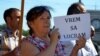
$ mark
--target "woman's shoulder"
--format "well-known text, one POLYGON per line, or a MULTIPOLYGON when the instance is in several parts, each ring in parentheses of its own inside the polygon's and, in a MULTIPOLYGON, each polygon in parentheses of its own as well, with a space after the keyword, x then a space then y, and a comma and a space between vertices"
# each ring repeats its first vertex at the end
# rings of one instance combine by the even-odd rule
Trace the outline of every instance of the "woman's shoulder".
POLYGON ((26 36, 26 37, 22 39, 21 43, 24 44, 28 44, 33 45, 32 42, 33 44, 34 40, 31 36, 26 36))
POLYGON ((21 46, 28 47, 34 46, 33 45, 33 43, 32 45, 28 39, 31 37, 25 37, 27 38, 23 38, 21 42, 21 46))

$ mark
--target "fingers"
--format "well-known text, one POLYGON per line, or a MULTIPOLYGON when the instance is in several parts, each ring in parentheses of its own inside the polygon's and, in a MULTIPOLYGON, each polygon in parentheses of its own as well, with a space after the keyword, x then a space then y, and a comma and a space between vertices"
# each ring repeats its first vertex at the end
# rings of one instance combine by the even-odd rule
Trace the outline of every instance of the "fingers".
POLYGON ((85 47, 86 40, 84 36, 79 36, 78 38, 80 39, 76 41, 76 45, 77 45, 79 49, 85 47))
POLYGON ((57 28, 55 28, 55 25, 52 30, 51 28, 50 35, 52 34, 56 34, 59 35, 59 29, 57 28))
POLYGON ((57 35, 59 35, 59 31, 58 30, 60 29, 57 28, 53 29, 50 33, 50 34, 55 35, 59 36, 57 35))
POLYGON ((50 30, 50 40, 53 42, 58 42, 60 33, 59 34, 59 29, 54 27, 52 30, 51 32, 50 30))

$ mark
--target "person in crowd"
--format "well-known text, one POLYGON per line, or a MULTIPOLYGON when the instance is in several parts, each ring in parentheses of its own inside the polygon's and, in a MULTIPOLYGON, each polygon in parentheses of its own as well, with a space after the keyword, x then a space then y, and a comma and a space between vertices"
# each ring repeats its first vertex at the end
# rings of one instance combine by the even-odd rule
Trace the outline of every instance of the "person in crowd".
MULTIPOLYGON (((64 49, 59 40, 59 34, 60 36, 59 31, 59 29, 57 28, 55 28, 50 31, 50 24, 51 26, 50 21, 51 16, 50 9, 52 7, 44 6, 38 6, 34 7, 28 11, 26 18, 27 23, 30 30, 29 29, 30 36, 26 37, 28 38, 23 39, 22 43, 21 44, 21 56, 65 56, 65 54, 64 49)), ((78 50, 85 46, 85 42, 86 42, 83 36, 78 36, 80 37, 78 41, 77 39, 76 45, 74 46, 72 51, 71 52, 70 56, 77 56, 77 54, 78 50)))
MULTIPOLYGON (((97 54, 97 53, 94 47, 92 41, 91 43, 91 39, 90 37, 87 41, 86 39, 86 44, 84 48, 81 48, 78 52, 78 56, 96 56, 97 54)), ((86 13, 86 10, 84 4, 76 2, 77 3, 73 3, 68 9, 67 15, 71 15, 80 14, 86 13)), ((68 41, 62 42, 65 47, 66 56, 69 56, 71 51, 72 51, 72 50, 76 43, 76 40, 70 40, 72 41, 68 41)))
POLYGON ((8 8, 10 9, 6 9, 4 12, 4 16, 3 14, 6 25, 6 28, 0 32, 0 38, 2 38, 2 40, 1 47, 2 45, 1 50, 2 48, 1 52, 2 56, 12 56, 10 55, 15 56, 16 51, 14 50, 17 49, 19 37, 18 36, 19 32, 18 28, 19 30, 18 26, 19 28, 19 19, 20 21, 21 14, 20 10, 16 8, 8 8))
MULTIPOLYGON (((91 39, 97 52, 98 54, 99 52, 99 50, 98 43, 97 43, 93 40, 95 37, 95 29, 91 24, 91 39)), ((100 54, 96 55, 99 56, 99 55, 100 54)))

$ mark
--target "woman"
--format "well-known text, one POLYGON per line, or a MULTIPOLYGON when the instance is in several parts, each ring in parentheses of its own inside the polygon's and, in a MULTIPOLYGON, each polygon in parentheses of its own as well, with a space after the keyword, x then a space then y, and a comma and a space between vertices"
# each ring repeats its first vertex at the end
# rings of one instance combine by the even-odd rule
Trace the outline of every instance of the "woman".
MULTIPOLYGON (((30 36, 23 40, 21 44, 21 56, 65 56, 65 53, 62 46, 59 41, 59 37, 58 39, 59 33, 58 28, 54 28, 51 32, 50 29, 50 21, 51 15, 50 10, 49 12, 50 7, 44 6, 37 6, 33 8, 27 13, 26 21, 27 19, 27 23, 29 27, 30 31, 30 36), (50 36, 47 35, 49 34, 50 36)), ((83 38, 79 38, 81 39, 78 41, 77 42, 77 43, 73 49, 72 54, 69 56, 77 56, 77 53, 80 48, 84 47, 85 42, 83 38), (82 41, 84 42, 79 42, 81 41, 82 41)))

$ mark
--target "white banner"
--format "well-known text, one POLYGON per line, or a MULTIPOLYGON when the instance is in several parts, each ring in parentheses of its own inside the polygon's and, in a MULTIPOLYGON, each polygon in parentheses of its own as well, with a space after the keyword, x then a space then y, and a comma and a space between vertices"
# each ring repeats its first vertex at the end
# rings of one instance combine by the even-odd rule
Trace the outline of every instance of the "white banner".
POLYGON ((79 37, 80 34, 81 36, 84 35, 86 39, 90 38, 90 14, 86 13, 87 14, 77 14, 73 15, 63 16, 54 17, 54 26, 57 28, 59 28, 60 36, 60 38, 61 36, 60 41, 75 40, 79 37))

